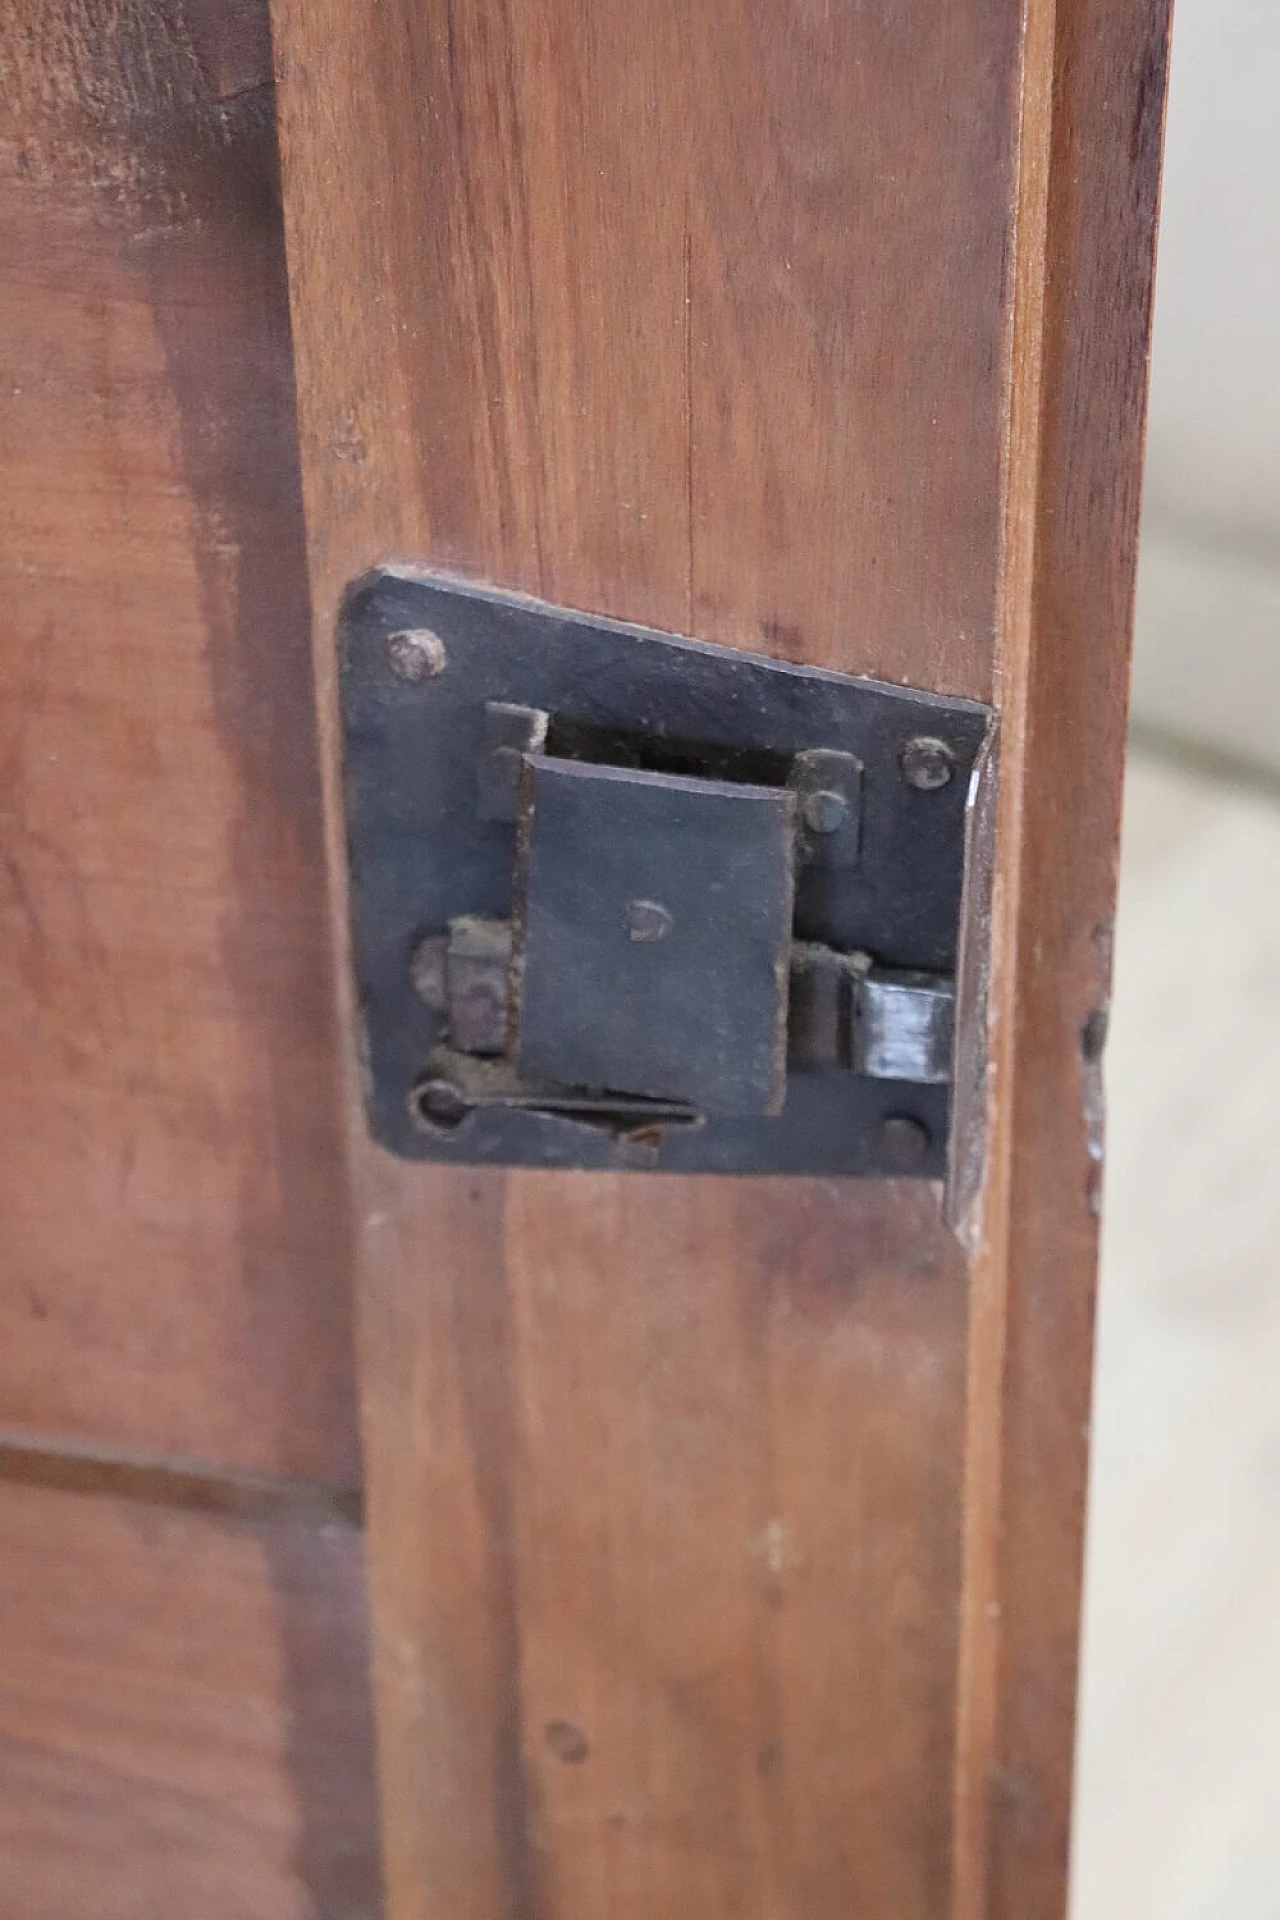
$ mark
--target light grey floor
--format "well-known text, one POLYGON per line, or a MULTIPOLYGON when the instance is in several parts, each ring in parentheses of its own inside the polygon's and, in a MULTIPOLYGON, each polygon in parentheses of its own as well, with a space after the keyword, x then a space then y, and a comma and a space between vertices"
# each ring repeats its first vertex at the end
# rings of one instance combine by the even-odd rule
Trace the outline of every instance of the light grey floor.
POLYGON ((1127 802, 1114 1023, 1108 1058, 1110 1149, 1098 1352, 1072 1920, 1280 1920, 1280 801, 1138 754, 1132 762, 1127 802))
POLYGON ((1133 692, 1134 714, 1141 727, 1186 738, 1210 752, 1280 774, 1280 643, 1280 553, 1261 539, 1251 548, 1242 534, 1234 541, 1211 530, 1169 527, 1147 511, 1140 547, 1133 692))

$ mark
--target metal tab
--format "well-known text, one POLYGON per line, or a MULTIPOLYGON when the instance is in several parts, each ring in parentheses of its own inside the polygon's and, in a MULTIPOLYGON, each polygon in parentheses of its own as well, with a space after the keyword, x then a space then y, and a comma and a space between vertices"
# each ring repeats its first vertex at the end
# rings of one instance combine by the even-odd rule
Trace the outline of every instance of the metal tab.
POLYGON ((854 1070, 876 1079, 924 1084, 946 1084, 952 1077, 955 993, 954 980, 918 973, 899 973, 871 970, 859 982, 853 1063, 854 1070))
POLYGON ((793 904, 795 795, 787 790, 547 759, 526 762, 518 846, 515 959, 516 997, 515 1056, 522 1071, 568 1086, 688 1101, 709 1116, 776 1113, 785 1101, 787 992, 793 904))
POLYGON ((861 826, 861 764, 853 754, 826 749, 810 749, 795 755, 789 781, 798 798, 801 857, 810 864, 828 868, 852 868, 858 864, 861 826))
POLYGON ((488 701, 484 707, 481 745, 477 763, 477 809, 480 820, 513 822, 517 819, 523 756, 540 753, 545 749, 549 720, 547 712, 508 702, 488 701))

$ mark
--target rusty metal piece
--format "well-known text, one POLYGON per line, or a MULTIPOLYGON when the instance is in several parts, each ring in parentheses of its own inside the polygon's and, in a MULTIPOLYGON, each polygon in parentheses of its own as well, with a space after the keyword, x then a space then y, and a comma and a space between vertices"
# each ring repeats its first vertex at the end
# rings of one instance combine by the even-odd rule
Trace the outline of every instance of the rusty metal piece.
POLYGON ((448 1007, 447 966, 448 936, 431 935, 420 940, 413 953, 410 964, 410 975, 415 993, 425 1006, 433 1012, 444 1015, 448 1007))
POLYGON ((541 754, 545 748, 550 716, 541 709, 505 702, 490 701, 485 704, 477 772, 477 808, 481 820, 511 822, 517 819, 523 757, 527 754, 541 754))
POLYGON ((447 1030, 451 1044, 461 1051, 481 1056, 503 1054, 507 1045, 511 928, 508 922, 467 915, 451 922, 446 956, 447 1030))
POLYGON ((465 915, 451 922, 448 935, 429 935, 417 943, 410 964, 410 976, 417 998, 432 1012, 444 1016, 445 1030, 457 1049, 480 1056, 501 1054, 505 1050, 508 1020, 508 979, 511 937, 509 922, 465 915))
POLYGON ((799 858, 807 864, 824 868, 845 869, 857 866, 860 848, 862 763, 852 754, 829 749, 810 749, 794 755, 788 784, 798 796, 801 826, 799 858))
POLYGON ((951 747, 944 741, 936 737, 920 735, 906 740, 900 755, 900 764, 903 776, 908 785, 920 791, 935 791, 949 785, 954 773, 955 757, 951 747))

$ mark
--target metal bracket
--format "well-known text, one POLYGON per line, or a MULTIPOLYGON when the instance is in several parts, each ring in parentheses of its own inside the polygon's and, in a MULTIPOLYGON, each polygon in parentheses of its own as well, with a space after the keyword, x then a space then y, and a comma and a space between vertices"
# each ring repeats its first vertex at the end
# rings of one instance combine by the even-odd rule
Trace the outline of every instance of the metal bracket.
POLYGON ((363 1022, 369 1123, 383 1145, 406 1157, 493 1164, 941 1176, 945 1169, 967 785, 992 717, 986 707, 681 639, 402 569, 382 569, 354 585, 343 608, 341 680, 354 963, 363 1022))

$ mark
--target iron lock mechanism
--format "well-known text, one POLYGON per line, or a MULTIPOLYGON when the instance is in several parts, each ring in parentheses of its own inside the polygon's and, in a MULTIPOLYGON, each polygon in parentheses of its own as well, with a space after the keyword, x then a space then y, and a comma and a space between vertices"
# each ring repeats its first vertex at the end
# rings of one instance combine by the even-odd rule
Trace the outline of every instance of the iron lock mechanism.
POLYGON ((407 1157, 496 1164, 939 1176, 945 1169, 967 789, 991 719, 988 708, 611 623, 407 570, 382 569, 353 587, 342 614, 342 694, 353 948, 363 1023, 370 1123, 382 1144, 407 1157))

